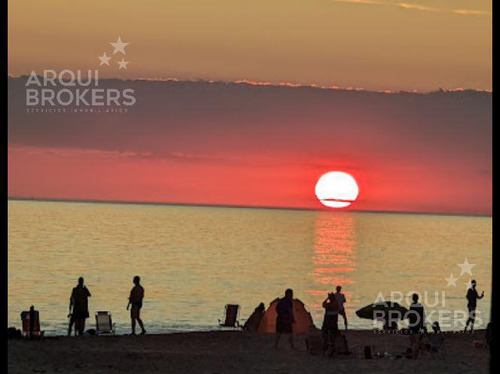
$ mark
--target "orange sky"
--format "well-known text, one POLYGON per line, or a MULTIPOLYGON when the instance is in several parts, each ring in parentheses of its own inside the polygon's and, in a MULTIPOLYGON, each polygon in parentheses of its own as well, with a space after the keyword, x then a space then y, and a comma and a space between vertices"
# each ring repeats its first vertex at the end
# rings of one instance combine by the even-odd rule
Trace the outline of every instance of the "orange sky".
POLYGON ((327 86, 360 87, 371 90, 413 90, 430 91, 439 87, 449 89, 460 87, 478 89, 491 89, 491 2, 463 0, 362 0, 152 0, 140 2, 133 0, 59 0, 41 1, 17 0, 9 2, 9 72, 14 75, 27 74, 33 70, 54 69, 79 69, 98 68, 98 58, 118 36, 130 44, 127 48, 128 69, 117 71, 116 62, 100 70, 103 76, 125 78, 145 77, 234 81, 244 79, 255 81, 286 82, 327 86))
POLYGON ((338 170, 352 174, 360 185, 360 196, 351 209, 474 214, 491 214, 491 94, 482 92, 438 92, 430 94, 390 94, 348 91, 217 83, 171 82, 123 82, 136 90, 137 104, 125 114, 25 114, 23 101, 24 79, 18 78, 10 81, 9 176, 9 196, 110 200, 313 208, 321 208, 313 192, 318 178, 327 171, 338 170))
POLYGON ((24 80, 15 77, 9 83, 9 196, 26 197, 139 201, 315 208, 321 207, 314 197, 314 184, 323 173, 332 170, 350 172, 360 184, 359 200, 352 209, 475 214, 491 214, 491 94, 483 92, 444 92, 458 88, 491 91, 491 2, 463 0, 257 0, 152 0, 139 2, 131 0, 59 0, 41 1, 9 0, 9 73, 14 77, 49 69, 99 69, 102 87, 135 87, 137 102, 126 115, 27 115, 24 80), (113 55, 111 44, 119 37, 127 44, 126 55, 113 55), (312 87, 364 88, 368 92, 321 89, 312 87), (99 65, 99 57, 105 52, 112 57, 110 66, 99 65), (151 78, 147 81, 106 81, 109 77, 123 79, 151 78), (126 69, 118 69, 118 56, 130 61, 126 69), (423 94, 408 94, 413 91, 432 92, 439 88, 446 91, 423 94), (234 84, 243 81, 267 84, 234 84))

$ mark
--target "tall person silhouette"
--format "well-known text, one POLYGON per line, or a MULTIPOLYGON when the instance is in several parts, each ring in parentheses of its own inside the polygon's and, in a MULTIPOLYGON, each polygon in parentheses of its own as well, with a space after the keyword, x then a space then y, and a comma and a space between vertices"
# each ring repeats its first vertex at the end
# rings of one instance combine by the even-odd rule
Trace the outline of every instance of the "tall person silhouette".
POLYGON ((71 322, 74 322, 75 335, 83 335, 85 328, 85 322, 88 317, 89 319, 88 298, 92 296, 89 291, 84 284, 84 277, 79 277, 77 286, 73 288, 72 293, 70 299, 69 311, 71 320, 70 319, 69 333, 71 333, 71 322))
POLYGON ((291 348, 294 349, 293 334, 293 324, 295 321, 293 313, 293 290, 288 288, 285 292, 285 297, 279 300, 276 307, 276 312, 277 316, 276 321, 276 333, 275 348, 277 349, 280 338, 282 334, 288 334, 291 348))
POLYGON ((343 317, 345 329, 347 332, 348 325, 347 318, 344 306, 346 299, 345 295, 341 292, 342 288, 341 286, 337 286, 336 289, 336 293, 334 294, 338 305, 339 310, 339 314, 343 317))
POLYGON ((146 331, 144 327, 142 319, 140 317, 140 313, 144 297, 144 288, 140 284, 140 277, 136 275, 133 279, 134 286, 130 292, 129 301, 126 309, 128 310, 131 305, 130 313, 131 319, 132 335, 135 335, 136 320, 141 328, 141 335, 145 335, 146 331))
POLYGON ((478 299, 482 299, 484 296, 484 290, 480 296, 476 289, 476 281, 472 279, 471 286, 467 292, 466 297, 468 301, 467 307, 468 307, 469 316, 466 322, 466 325, 464 329, 464 333, 469 325, 471 325, 470 330, 472 333, 473 329, 475 320, 477 301, 478 299))

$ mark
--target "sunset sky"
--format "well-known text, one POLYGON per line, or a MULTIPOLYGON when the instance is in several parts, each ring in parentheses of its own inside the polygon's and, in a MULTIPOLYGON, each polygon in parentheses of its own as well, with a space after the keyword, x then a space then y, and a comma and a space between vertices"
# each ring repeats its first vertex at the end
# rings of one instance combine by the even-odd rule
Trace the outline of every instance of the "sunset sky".
POLYGON ((97 57, 119 36, 128 43, 127 58, 131 61, 128 70, 102 69, 101 75, 131 78, 145 77, 236 81, 244 78, 252 81, 289 82, 297 84, 364 88, 371 90, 428 90, 458 88, 491 89, 491 2, 479 0, 271 0, 150 0, 139 2, 132 0, 53 0, 47 1, 18 0, 9 2, 9 70, 12 75, 27 74, 33 70, 54 69, 84 69, 97 67, 97 57))
POLYGON ((18 1, 9 2, 9 174, 10 197, 80 199, 309 208, 322 208, 314 196, 314 184, 322 174, 333 169, 351 173, 359 183, 360 195, 352 209, 467 214, 491 214, 491 92, 491 1, 292 0, 132 1, 18 1), (100 77, 145 80, 120 82, 101 80, 102 87, 117 85, 135 88, 137 103, 127 114, 91 115, 26 114, 24 81, 20 76, 46 69, 99 69, 100 77), (119 35, 127 44, 128 69, 118 70, 115 59, 111 66, 99 66, 98 56, 109 51, 119 35), (437 88, 461 90, 435 92, 437 88))

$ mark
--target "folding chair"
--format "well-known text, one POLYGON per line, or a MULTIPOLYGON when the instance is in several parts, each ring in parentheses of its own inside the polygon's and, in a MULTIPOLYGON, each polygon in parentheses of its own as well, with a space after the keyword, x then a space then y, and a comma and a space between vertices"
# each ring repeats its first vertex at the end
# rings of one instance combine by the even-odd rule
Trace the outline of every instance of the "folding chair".
POLYGON ((107 311, 97 311, 95 315, 96 321, 96 334, 99 335, 114 334, 115 332, 114 326, 115 326, 112 322, 112 320, 111 313, 107 311))
POLYGON ((219 325, 223 327, 231 327, 235 328, 240 327, 239 321, 237 320, 238 318, 239 308, 240 306, 236 304, 227 304, 225 307, 225 315, 224 322, 219 321, 219 325))
POLYGON ((29 311, 25 311, 21 312, 22 326, 22 335, 30 339, 35 338, 40 338, 44 333, 40 331, 39 312, 31 306, 29 311))

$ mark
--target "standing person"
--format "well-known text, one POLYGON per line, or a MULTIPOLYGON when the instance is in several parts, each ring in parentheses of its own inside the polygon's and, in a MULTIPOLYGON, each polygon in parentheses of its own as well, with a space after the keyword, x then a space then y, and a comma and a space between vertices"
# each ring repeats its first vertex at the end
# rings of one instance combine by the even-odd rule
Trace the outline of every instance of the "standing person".
POLYGON ((342 316, 344 321, 345 330, 347 331, 347 328, 348 324, 344 306, 345 301, 346 303, 346 298, 344 294, 341 291, 342 287, 337 285, 336 290, 335 296, 338 306, 339 310, 338 314, 342 316))
POLYGON ((140 317, 140 311, 142 307, 142 304, 144 296, 144 288, 140 284, 140 277, 136 275, 133 279, 134 286, 130 292, 129 301, 126 309, 128 310, 132 305, 130 313, 131 319, 132 335, 136 334, 135 330, 136 324, 136 320, 141 328, 141 335, 143 335, 147 332, 144 328, 143 322, 140 317))
POLYGON ((276 334, 275 347, 277 350, 281 334, 288 334, 291 348, 294 349, 293 334, 293 323, 295 322, 293 312, 293 290, 288 288, 285 292, 285 298, 280 299, 276 307, 277 316, 276 323, 276 334))
POLYGON ((419 302, 419 296, 416 292, 412 296, 412 303, 410 306, 407 316, 409 320, 410 339, 410 343, 412 350, 412 357, 417 360, 419 352, 422 348, 423 340, 425 336, 425 311, 423 306, 419 302))
POLYGON ((322 305, 325 310, 324 318, 322 326, 323 342, 323 352, 325 353, 329 347, 332 354, 335 348, 334 345, 334 339, 338 332, 338 325, 339 305, 335 294, 331 292, 324 301, 322 305))
POLYGON ((469 324, 471 324, 470 332, 472 333, 475 320, 476 308, 478 299, 482 299, 484 296, 484 290, 480 296, 479 295, 476 289, 476 281, 472 279, 471 284, 471 288, 469 288, 467 292, 466 297, 468 301, 467 308, 468 306, 469 317, 467 320, 466 325, 464 329, 464 333, 466 331, 469 324))
POLYGON ((88 298, 92 296, 89 291, 84 284, 84 277, 79 277, 77 286, 73 288, 72 293, 70 299, 69 309, 69 313, 71 316, 70 324, 68 333, 71 333, 71 322, 74 322, 75 335, 83 335, 85 328, 85 320, 89 317, 88 302, 88 298))

